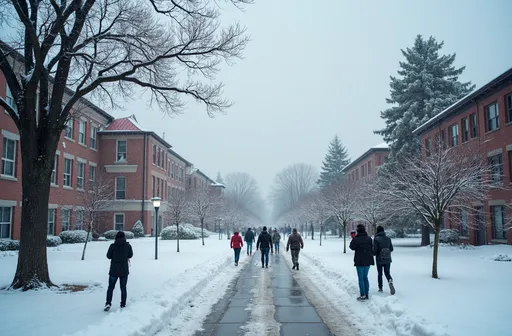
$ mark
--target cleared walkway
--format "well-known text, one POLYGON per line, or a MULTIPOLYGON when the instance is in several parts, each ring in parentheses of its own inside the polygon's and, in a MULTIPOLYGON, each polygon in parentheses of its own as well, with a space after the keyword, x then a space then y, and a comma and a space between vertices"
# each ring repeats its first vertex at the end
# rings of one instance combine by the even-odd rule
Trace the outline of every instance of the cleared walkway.
POLYGON ((212 312, 207 318, 203 326, 203 331, 197 332, 194 336, 333 336, 318 314, 316 310, 307 299, 302 290, 293 277, 290 269, 283 258, 290 256, 285 253, 271 255, 269 268, 261 268, 260 255, 258 251, 250 262, 246 264, 240 276, 230 286, 225 296, 214 307, 212 312))

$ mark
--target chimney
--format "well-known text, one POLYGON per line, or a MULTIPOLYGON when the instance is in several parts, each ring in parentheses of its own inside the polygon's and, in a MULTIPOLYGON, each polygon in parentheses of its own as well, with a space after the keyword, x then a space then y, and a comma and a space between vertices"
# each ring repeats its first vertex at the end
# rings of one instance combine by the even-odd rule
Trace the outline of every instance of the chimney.
POLYGON ((163 132, 162 139, 165 140, 165 132, 163 132))

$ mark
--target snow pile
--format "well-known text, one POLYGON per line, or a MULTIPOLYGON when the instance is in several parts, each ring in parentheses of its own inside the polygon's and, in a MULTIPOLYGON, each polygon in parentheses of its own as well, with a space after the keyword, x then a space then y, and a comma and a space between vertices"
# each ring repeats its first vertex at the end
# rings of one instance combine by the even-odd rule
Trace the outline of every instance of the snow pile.
MULTIPOLYGON (((118 231, 116 230, 111 230, 104 232, 101 236, 105 238, 110 240, 114 240, 118 231)), ((126 239, 133 239, 134 237, 134 233, 130 231, 123 231, 125 234, 126 239)))
POLYGON ((205 229, 201 231, 201 227, 198 227, 191 224, 183 224, 183 227, 185 227, 195 232, 201 237, 201 234, 203 234, 205 238, 210 236, 212 234, 216 234, 205 229))
MULTIPOLYGON (((74 230, 70 231, 62 231, 59 235, 60 239, 61 239, 63 244, 85 243, 87 239, 87 231, 83 230, 74 230)), ((92 235, 89 235, 89 241, 93 240, 92 239, 92 235)))
POLYGON ((19 245, 20 245, 18 240, 4 239, 0 239, 0 251, 15 251, 19 250, 19 245))
POLYGON ((491 260, 495 261, 504 262, 512 262, 512 257, 510 255, 506 254, 498 254, 496 255, 491 257, 491 260))
POLYGON ((393 230, 391 229, 387 229, 386 231, 385 229, 385 234, 390 238, 395 238, 397 237, 397 233, 393 230))
POLYGON ((134 235, 134 237, 138 238, 143 237, 144 237, 144 230, 142 222, 139 219, 134 225, 131 231, 134 235))
POLYGON ((62 244, 62 239, 58 236, 52 236, 48 235, 46 241, 46 246, 49 247, 54 247, 58 246, 62 244))
POLYGON ((439 241, 440 243, 449 244, 457 244, 460 242, 459 235, 458 231, 451 229, 445 229, 440 231, 439 237, 439 241))
MULTIPOLYGON (((179 229, 179 239, 188 240, 198 239, 201 238, 201 234, 193 230, 188 227, 180 226, 179 229)), ((161 232, 160 236, 162 240, 176 240, 178 237, 177 229, 175 225, 165 227, 161 232)))

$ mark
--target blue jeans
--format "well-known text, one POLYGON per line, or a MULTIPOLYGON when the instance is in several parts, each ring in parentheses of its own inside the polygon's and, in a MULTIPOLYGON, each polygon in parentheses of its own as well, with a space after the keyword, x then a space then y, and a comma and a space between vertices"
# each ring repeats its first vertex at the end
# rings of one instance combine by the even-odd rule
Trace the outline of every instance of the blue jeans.
POLYGON ((279 247, 280 243, 279 242, 275 242, 274 244, 274 248, 276 251, 277 253, 279 251, 279 247))
POLYGON ((241 248, 234 248, 233 251, 234 249, 234 253, 235 263, 238 263, 240 256, 240 254, 241 248))
POLYGON ((361 296, 370 294, 369 293, 369 284, 368 275, 370 268, 370 266, 356 266, 358 277, 360 292, 361 296))
POLYGON ((127 293, 126 287, 127 283, 128 275, 120 277, 113 276, 109 276, 109 284, 107 292, 106 304, 111 305, 112 303, 113 292, 118 278, 120 279, 121 299, 121 306, 125 306, 126 305, 127 293))
POLYGON ((269 258, 269 254, 270 248, 261 248, 261 257, 262 267, 265 263, 266 266, 268 266, 269 258))
POLYGON ((247 248, 247 254, 251 255, 252 253, 252 243, 254 242, 250 241, 252 242, 246 242, 247 248))

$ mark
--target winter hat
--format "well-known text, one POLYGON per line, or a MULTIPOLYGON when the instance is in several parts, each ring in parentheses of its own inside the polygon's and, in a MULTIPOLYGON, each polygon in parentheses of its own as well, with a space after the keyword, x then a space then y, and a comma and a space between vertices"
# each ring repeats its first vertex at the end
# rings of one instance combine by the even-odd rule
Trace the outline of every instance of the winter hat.
POLYGON ((357 232, 360 233, 366 232, 365 226, 361 224, 360 224, 358 225, 357 226, 357 232))
POLYGON ((292 231, 293 233, 297 233, 297 229, 295 227, 292 231))
POLYGON ((118 231, 116 235, 115 239, 118 239, 125 238, 125 233, 122 231, 118 231))
POLYGON ((384 228, 383 227, 379 225, 378 227, 377 225, 377 233, 382 232, 384 232, 384 228))
POLYGON ((240 233, 237 231, 235 231, 234 234, 237 235, 240 233))
POLYGON ((263 228, 263 231, 267 231, 267 227, 265 225, 263 228))

